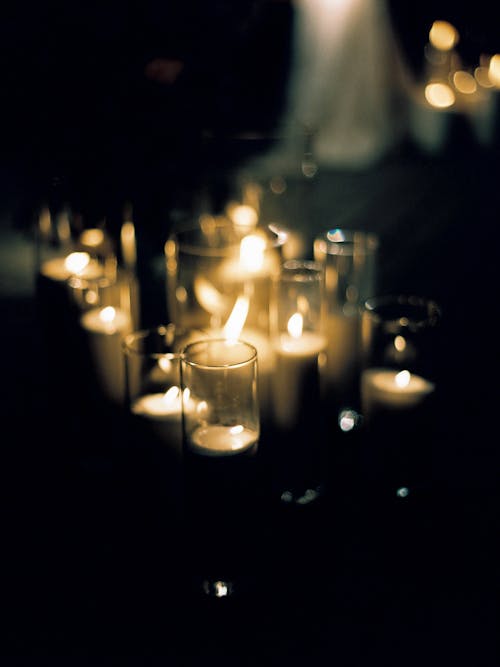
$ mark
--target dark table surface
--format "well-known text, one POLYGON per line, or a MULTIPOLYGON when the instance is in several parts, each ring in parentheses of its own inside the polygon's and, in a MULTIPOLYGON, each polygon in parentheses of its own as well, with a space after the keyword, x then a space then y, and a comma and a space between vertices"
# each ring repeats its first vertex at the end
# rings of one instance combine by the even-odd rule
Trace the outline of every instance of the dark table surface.
MULTIPOLYGON (((45 375, 34 288, 30 196, 42 189, 34 174, 15 164, 6 165, 2 178, 6 187, 0 253, 2 324, 2 462, 0 480, 2 553, 0 583, 3 616, 0 646, 1 664, 213 664, 282 664, 389 665, 404 664, 492 666, 498 664, 498 495, 497 376, 498 150, 467 145, 433 156, 405 147, 373 167, 361 170, 323 169, 309 182, 290 180, 287 199, 279 202, 284 219, 297 216, 297 196, 306 214, 292 223, 309 238, 332 225, 376 231, 381 237, 380 292, 415 293, 437 299, 443 311, 439 348, 442 410, 431 435, 432 468, 423 485, 403 498, 363 477, 353 442, 339 440, 342 470, 329 471, 335 482, 319 505, 293 509, 271 502, 257 508, 262 520, 256 581, 234 599, 202 600, 190 590, 183 555, 182 523, 172 503, 172 482, 161 450, 128 441, 124 414, 95 403, 62 415, 50 381, 45 375)), ((144 325, 161 322, 166 317, 161 246, 171 223, 171 199, 162 200, 163 166, 155 163, 143 176, 143 197, 136 209, 144 325), (156 224, 145 202, 162 203, 156 224)))

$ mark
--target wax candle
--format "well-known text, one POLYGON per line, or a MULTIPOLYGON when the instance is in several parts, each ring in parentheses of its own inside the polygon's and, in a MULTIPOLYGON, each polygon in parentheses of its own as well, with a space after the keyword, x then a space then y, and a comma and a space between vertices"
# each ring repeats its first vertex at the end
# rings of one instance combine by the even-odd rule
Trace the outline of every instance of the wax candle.
POLYGON ((94 308, 87 311, 80 318, 81 327, 86 334, 90 353, 97 379, 106 397, 115 402, 122 403, 124 395, 124 370, 121 345, 123 336, 132 330, 131 315, 124 310, 109 306, 102 308, 94 308))
POLYGON ((273 387, 273 401, 274 417, 278 426, 292 428, 297 421, 299 415, 304 409, 304 400, 307 404, 308 396, 316 398, 318 394, 317 389, 319 385, 318 356, 326 347, 326 337, 316 332, 308 331, 302 331, 302 316, 297 312, 290 319, 288 325, 288 333, 284 333, 278 336, 275 341, 276 361, 275 370, 272 377, 273 387))
MULTIPOLYGON (((134 399, 131 405, 131 413, 147 422, 159 439, 172 447, 173 451, 180 457, 182 450, 182 400, 181 391, 178 386, 173 385, 164 392, 159 392, 141 395, 134 399)), ((193 403, 189 397, 185 397, 185 405, 193 407, 193 403)))
POLYGON ((242 425, 228 426, 217 424, 209 424, 209 425, 197 427, 191 434, 189 440, 189 446, 192 451, 200 455, 214 457, 223 457, 241 454, 245 452, 249 453, 258 443, 259 434, 256 430, 245 427, 242 425))
POLYGON ((381 411, 396 411, 411 410, 421 405, 434 390, 435 386, 431 381, 405 370, 400 371, 387 368, 371 368, 363 372, 361 385, 363 412, 369 417, 381 411))
POLYGON ((40 269, 41 276, 57 282, 64 282, 73 275, 77 275, 83 278, 90 279, 94 279, 99 278, 102 274, 102 266, 86 252, 74 252, 65 256, 55 257, 47 260, 41 264, 40 269))

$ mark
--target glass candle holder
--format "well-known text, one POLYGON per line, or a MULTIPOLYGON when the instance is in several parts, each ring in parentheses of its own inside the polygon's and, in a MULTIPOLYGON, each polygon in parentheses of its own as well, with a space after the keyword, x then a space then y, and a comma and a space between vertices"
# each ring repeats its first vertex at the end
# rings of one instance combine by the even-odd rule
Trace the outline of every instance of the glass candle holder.
POLYGON ((210 331, 212 337, 242 339, 255 346, 259 355, 259 392, 261 417, 265 416, 269 403, 269 383, 274 361, 269 339, 269 304, 272 275, 278 271, 281 259, 281 249, 284 239, 267 228, 256 226, 251 229, 246 225, 237 225, 225 217, 204 215, 196 225, 173 232, 165 244, 167 295, 167 303, 170 320, 183 329, 195 328, 210 331))
POLYGON ((362 355, 361 338, 361 316, 363 302, 375 293, 377 252, 379 243, 376 234, 359 231, 339 229, 332 229, 317 237, 313 244, 314 258, 324 266, 324 289, 325 329, 327 340, 326 359, 322 374, 326 405, 342 427, 343 417, 346 413, 359 411, 360 405, 359 385, 362 355))
POLYGON ((134 331, 125 336, 122 343, 125 365, 126 393, 126 407, 140 431, 154 436, 173 452, 176 459, 180 460, 182 451, 182 405, 180 383, 180 352, 187 342, 195 340, 204 336, 203 332, 194 331, 189 333, 179 330, 173 323, 134 331))
POLYGON ((279 496, 283 502, 305 505, 319 496, 324 482, 323 478, 325 467, 322 455, 324 438, 323 412, 320 389, 320 364, 323 360, 327 342, 323 329, 323 268, 320 263, 307 260, 298 259, 284 262, 279 275, 274 278, 271 314, 271 326, 273 346, 275 354, 275 369, 272 376, 273 437, 268 447, 272 450, 273 485, 278 485, 279 496))
POLYGON ((364 365, 361 383, 361 406, 367 443, 370 476, 389 482, 396 489, 409 488, 428 479, 431 447, 436 430, 439 345, 438 333, 442 314, 439 306, 434 300, 412 295, 388 295, 367 299, 363 313, 363 328, 364 365))
POLYGON ((187 345, 181 353, 181 380, 183 411, 183 448, 188 536, 188 558, 197 582, 208 595, 223 596, 232 594, 253 567, 255 542, 253 535, 258 484, 257 453, 260 434, 259 407, 257 393, 257 349, 246 342, 221 339, 208 339, 187 345))

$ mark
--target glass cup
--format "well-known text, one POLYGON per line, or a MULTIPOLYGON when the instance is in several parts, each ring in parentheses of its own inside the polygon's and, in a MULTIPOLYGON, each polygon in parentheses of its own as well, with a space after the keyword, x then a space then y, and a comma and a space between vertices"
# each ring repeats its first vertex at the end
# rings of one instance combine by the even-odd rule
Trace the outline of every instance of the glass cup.
POLYGON ((172 505, 180 513, 182 506, 182 405, 180 383, 180 351, 187 342, 203 337, 203 332, 181 332, 173 323, 129 332, 123 339, 122 347, 125 382, 125 408, 129 425, 129 437, 133 451, 148 451, 160 464, 164 490, 172 505))
POLYGON ((271 326, 273 346, 275 353, 275 368, 272 379, 273 436, 270 440, 268 451, 272 453, 272 486, 278 485, 278 491, 282 502, 305 505, 321 495, 324 480, 325 462, 323 457, 325 432, 320 391, 320 365, 323 360, 327 342, 323 329, 323 268, 320 263, 302 259, 284 261, 279 275, 274 278, 271 314, 271 326))
POLYGON ((363 312, 363 338, 364 360, 361 383, 361 406, 366 443, 365 460, 367 472, 372 481, 379 481, 406 495, 411 488, 429 481, 431 453, 430 449, 435 441, 438 415, 438 390, 440 345, 438 336, 441 313, 439 305, 431 299, 412 295, 385 295, 370 298, 366 301, 363 312))
POLYGON ((355 423, 360 406, 360 390, 359 385, 362 357, 361 334, 361 315, 363 302, 375 293, 378 244, 377 235, 368 232, 340 229, 331 229, 316 238, 313 244, 314 258, 324 266, 324 289, 325 329, 327 340, 326 361, 322 371, 322 377, 326 406, 342 430, 347 430, 346 424, 355 423))
POLYGON ((257 453, 260 433, 259 408, 257 393, 257 349, 249 343, 237 340, 209 339, 188 344, 181 353, 181 381, 183 412, 183 450, 188 560, 197 584, 208 596, 223 597, 233 594, 246 580, 254 566, 256 542, 255 527, 258 480, 257 453))
POLYGON ((257 348, 259 356, 259 392, 261 419, 265 419, 269 404, 269 384, 274 362, 269 337, 269 303, 272 277, 279 269, 281 258, 281 247, 285 240, 283 236, 265 227, 238 224, 222 216, 202 215, 196 225, 174 231, 165 244, 167 295, 167 307, 171 321, 183 329, 199 328, 209 331, 212 337, 223 338, 240 338, 249 342, 257 348))

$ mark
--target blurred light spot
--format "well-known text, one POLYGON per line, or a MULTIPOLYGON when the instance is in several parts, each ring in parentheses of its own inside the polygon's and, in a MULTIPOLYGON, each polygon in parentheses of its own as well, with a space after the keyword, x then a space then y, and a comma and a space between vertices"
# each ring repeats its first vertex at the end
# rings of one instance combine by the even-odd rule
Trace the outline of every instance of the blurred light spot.
POLYGON ((477 66, 474 71, 474 76, 477 82, 480 86, 486 88, 490 88, 494 86, 491 80, 489 75, 488 68, 484 66, 477 66))
POLYGON ((441 20, 435 20, 433 23, 429 32, 429 40, 436 49, 443 51, 449 51, 458 43, 459 37, 458 31, 456 29, 451 23, 441 20))
POLYGON ((231 434, 236 435, 243 432, 244 428, 243 425, 239 424, 230 428, 229 430, 231 434))
POLYGON ((256 210, 251 205, 234 205, 228 208, 228 214, 232 221, 236 226, 247 227, 255 227, 258 221, 258 215, 256 210))
POLYGON ((72 273, 78 274, 89 264, 90 260, 90 255, 85 252, 74 252, 67 256, 64 263, 67 270, 72 273))
POLYGON ((333 230, 329 230, 327 233, 327 239, 332 242, 344 242, 345 240, 345 236, 341 229, 334 229, 333 230))
POLYGON ((410 372, 407 370, 402 370, 402 371, 398 373, 395 377, 395 381, 396 385, 400 388, 403 388, 408 386, 410 382, 411 376, 410 372))
POLYGON ((99 300, 98 293, 94 290, 91 289, 86 292, 85 297, 85 301, 90 305, 95 305, 97 304, 99 300))
POLYGON ((453 74, 453 83, 456 89, 460 92, 467 95, 475 93, 477 89, 477 85, 475 80, 473 76, 469 73, 461 70, 457 71, 453 74))
POLYGON ((288 503, 292 502, 293 498, 293 496, 291 492, 289 491, 284 491, 281 495, 281 500, 284 502, 288 503))
POLYGON ((178 302, 181 303, 186 303, 188 298, 187 291, 183 286, 179 286, 176 290, 176 297, 178 302))
POLYGON ((172 362, 170 357, 166 355, 166 356, 161 357, 158 361, 158 365, 163 372, 168 373, 171 371, 172 367, 172 362))
POLYGON ((316 174, 318 170, 318 166, 315 161, 310 158, 304 158, 301 167, 303 175, 307 178, 313 178, 316 174))
POLYGON ((403 498, 407 497, 409 494, 409 489, 406 487, 399 487, 401 488, 397 489, 396 494, 398 497, 403 498))
POLYGON ((424 94, 428 103, 437 108, 446 108, 452 106, 455 101, 455 96, 451 88, 447 84, 441 83, 431 83, 426 85, 424 94))
POLYGON ((395 337, 394 341, 394 345, 395 349, 399 352, 402 352, 406 347, 406 341, 404 337, 400 335, 399 335, 395 337))
POLYGON ((358 413, 355 411, 350 409, 340 410, 338 421, 340 428, 343 432, 348 432, 352 430, 356 425, 358 423, 359 417, 358 413))
POLYGON ((104 234, 103 230, 96 228, 87 229, 82 232, 80 236, 80 240, 81 244, 90 247, 96 247, 102 244, 104 240, 104 234))
POLYGON ((493 85, 500 88, 500 54, 495 54, 490 59, 488 71, 490 80, 493 85))
POLYGON ((297 502, 297 504, 303 505, 308 504, 318 498, 319 494, 316 490, 312 489, 307 489, 304 494, 304 495, 298 498, 296 502, 297 502))
POLYGON ((276 176, 271 179, 269 184, 271 191, 275 194, 279 195, 283 194, 286 190, 287 186, 286 185, 286 181, 281 176, 276 176))

